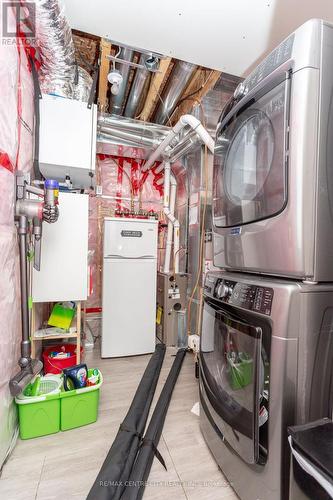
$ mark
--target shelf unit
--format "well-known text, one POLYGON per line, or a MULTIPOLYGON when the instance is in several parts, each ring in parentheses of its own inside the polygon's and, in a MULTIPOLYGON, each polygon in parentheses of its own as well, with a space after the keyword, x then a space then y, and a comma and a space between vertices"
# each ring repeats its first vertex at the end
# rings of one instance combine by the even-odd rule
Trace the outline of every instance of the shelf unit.
MULTIPOLYGON (((33 360, 36 356, 36 346, 37 342, 45 340, 76 339, 76 361, 79 365, 81 356, 80 354, 81 346, 81 300, 76 303, 76 333, 65 333, 61 335, 47 335, 35 337, 34 333, 32 334, 31 339, 31 351, 33 360)), ((32 308, 32 314, 31 318, 32 332, 36 332, 36 318, 35 303, 33 303, 32 308)))

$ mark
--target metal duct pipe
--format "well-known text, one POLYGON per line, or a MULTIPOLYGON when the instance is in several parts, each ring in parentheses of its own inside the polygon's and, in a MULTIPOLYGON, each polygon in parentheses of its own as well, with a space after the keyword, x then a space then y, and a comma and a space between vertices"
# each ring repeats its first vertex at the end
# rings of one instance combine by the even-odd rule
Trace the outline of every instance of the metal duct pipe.
POLYGON ((177 61, 173 68, 165 88, 162 93, 161 101, 154 116, 155 123, 161 124, 165 124, 173 112, 180 97, 197 67, 196 65, 182 61, 177 61))
MULTIPOLYGON (((137 116, 140 110, 140 105, 142 104, 142 100, 143 96, 147 89, 147 85, 149 81, 151 73, 146 69, 141 69, 137 68, 135 75, 125 109, 124 116, 132 118, 137 116)), ((140 58, 139 64, 144 66, 147 58, 143 53, 140 58)))
POLYGON ((133 145, 133 140, 129 141, 122 139, 113 138, 112 136, 101 133, 98 133, 97 138, 97 142, 117 146, 132 147, 130 148, 137 147, 134 143, 133 145))
POLYGON ((159 140, 150 137, 146 137, 142 135, 127 132, 123 130, 109 127, 108 128, 100 127, 99 132, 104 135, 110 136, 110 138, 118 138, 130 142, 135 143, 136 147, 145 146, 151 148, 156 146, 159 142, 159 140))
POLYGON ((165 126, 157 124, 135 120, 121 116, 113 116, 109 114, 104 114, 100 113, 98 116, 98 123, 99 125, 115 127, 124 129, 133 130, 138 130, 141 134, 143 130, 155 133, 159 135, 166 135, 170 132, 170 127, 165 126))
POLYGON ((65 97, 72 98, 73 94, 73 87, 75 68, 75 50, 70 27, 64 14, 64 8, 60 7, 58 0, 35 0, 34 4, 36 9, 35 24, 37 45, 40 51, 42 63, 40 71, 40 82, 42 93, 53 93, 65 97))
MULTIPOLYGON (((123 78, 122 84, 120 86, 119 91, 117 95, 112 95, 110 102, 110 112, 117 115, 121 115, 125 97, 128 79, 131 68, 128 64, 118 64, 119 68, 118 68, 123 78)), ((134 56, 134 51, 129 48, 122 48, 119 57, 121 59, 129 61, 132 61, 134 56)))

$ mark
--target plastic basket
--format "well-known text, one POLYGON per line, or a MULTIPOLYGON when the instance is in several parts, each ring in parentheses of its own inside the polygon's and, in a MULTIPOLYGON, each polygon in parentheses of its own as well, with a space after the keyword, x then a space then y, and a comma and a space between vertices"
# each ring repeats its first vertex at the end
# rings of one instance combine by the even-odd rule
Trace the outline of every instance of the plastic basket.
POLYGON ((52 377, 42 377, 40 383, 38 396, 30 396, 32 384, 29 384, 19 396, 15 398, 16 403, 18 407, 20 435, 21 439, 29 439, 46 435, 56 433, 60 430, 60 392, 62 384, 62 378, 54 376, 52 377))
POLYGON ((38 394, 32 396, 32 389, 34 384, 32 383, 28 384, 23 391, 17 398, 21 401, 24 400, 28 400, 32 403, 32 398, 38 397, 54 393, 58 393, 61 389, 62 384, 62 380, 60 376, 49 376, 45 377, 41 377, 40 382, 38 388, 38 394))
MULTIPOLYGON (((102 373, 98 370, 99 379, 96 385, 70 391, 64 391, 60 393, 60 412, 61 430, 63 431, 79 427, 90 424, 96 421, 98 416, 99 395, 101 386, 103 382, 102 373)), ((93 369, 88 369, 88 378, 93 374, 93 369)))

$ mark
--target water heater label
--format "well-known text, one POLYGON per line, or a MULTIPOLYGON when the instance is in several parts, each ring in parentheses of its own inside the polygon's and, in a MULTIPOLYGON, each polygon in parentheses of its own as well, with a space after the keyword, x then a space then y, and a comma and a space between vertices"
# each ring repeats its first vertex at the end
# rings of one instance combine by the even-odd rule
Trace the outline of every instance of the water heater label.
POLYGON ((121 236, 124 237, 137 237, 139 238, 143 236, 143 233, 140 231, 123 230, 122 232, 121 230, 121 236))

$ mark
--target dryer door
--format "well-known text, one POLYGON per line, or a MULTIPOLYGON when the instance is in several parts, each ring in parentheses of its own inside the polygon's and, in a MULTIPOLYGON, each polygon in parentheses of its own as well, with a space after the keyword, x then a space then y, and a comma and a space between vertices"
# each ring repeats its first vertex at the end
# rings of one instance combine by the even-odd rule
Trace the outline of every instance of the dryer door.
POLYGON ((239 226, 271 217, 282 211, 287 201, 286 182, 287 177, 285 157, 286 143, 286 136, 288 81, 284 81, 257 99, 253 99, 245 109, 238 112, 223 126, 216 142, 214 162, 214 223, 217 228, 239 226))
POLYGON ((201 382, 206 396, 214 412, 216 424, 230 446, 249 464, 257 463, 259 458, 259 407, 264 389, 264 376, 261 352, 262 334, 261 328, 256 327, 232 317, 209 300, 205 299, 203 322, 200 351, 201 382))

